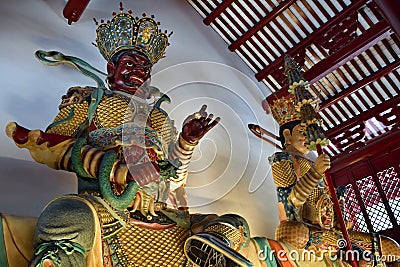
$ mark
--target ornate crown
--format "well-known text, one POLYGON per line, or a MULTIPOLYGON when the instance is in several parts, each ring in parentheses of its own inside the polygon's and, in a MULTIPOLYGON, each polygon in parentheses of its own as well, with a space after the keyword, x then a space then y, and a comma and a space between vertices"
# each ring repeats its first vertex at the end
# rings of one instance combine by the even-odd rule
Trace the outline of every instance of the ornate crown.
POLYGON ((148 17, 144 13, 142 18, 134 17, 131 15, 132 11, 124 12, 121 2, 120 4, 120 13, 113 13, 113 18, 106 23, 102 20, 100 26, 95 19, 95 21, 98 26, 96 43, 100 52, 108 62, 114 54, 122 50, 131 49, 140 52, 148 57, 148 58, 153 65, 164 56, 165 50, 168 45, 168 38, 172 33, 168 34, 158 29, 159 23, 153 19, 155 16, 148 17))
POLYGON ((281 126, 289 122, 297 120, 301 120, 301 117, 300 112, 297 111, 295 104, 295 99, 292 97, 282 97, 284 98, 275 99, 272 106, 270 106, 271 112, 274 118, 280 126, 281 126))

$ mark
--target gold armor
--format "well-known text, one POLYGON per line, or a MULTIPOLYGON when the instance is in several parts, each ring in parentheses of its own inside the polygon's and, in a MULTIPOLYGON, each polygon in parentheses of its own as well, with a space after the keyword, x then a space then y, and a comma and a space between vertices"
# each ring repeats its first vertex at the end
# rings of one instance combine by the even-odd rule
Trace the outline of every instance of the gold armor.
POLYGON ((53 122, 46 130, 46 132, 51 133, 59 134, 67 136, 73 136, 80 125, 87 119, 89 103, 86 99, 90 98, 93 88, 89 87, 72 87, 68 90, 67 94, 62 97, 62 102, 59 106, 59 112, 55 118, 53 122))
POLYGON ((276 154, 270 158, 272 165, 272 172, 274 181, 277 187, 284 188, 293 187, 289 196, 290 201, 292 201, 292 205, 298 208, 298 214, 295 215, 301 220, 314 224, 318 224, 321 220, 319 210, 326 208, 326 202, 322 203, 325 205, 318 205, 322 199, 326 198, 327 193, 323 183, 323 177, 314 171, 312 168, 311 162, 306 158, 283 152, 276 154), (318 185, 310 189, 307 182, 304 188, 301 183, 297 183, 302 179, 314 180, 318 185), (292 193, 295 189, 301 198, 295 200, 292 193))

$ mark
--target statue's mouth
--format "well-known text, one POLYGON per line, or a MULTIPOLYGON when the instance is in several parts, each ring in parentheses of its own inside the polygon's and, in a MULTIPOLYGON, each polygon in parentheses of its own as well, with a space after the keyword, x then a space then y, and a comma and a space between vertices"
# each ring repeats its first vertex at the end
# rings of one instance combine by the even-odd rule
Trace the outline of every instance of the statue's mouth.
POLYGON ((134 83, 137 82, 135 83, 139 83, 143 84, 144 83, 144 79, 140 78, 136 76, 133 76, 129 77, 130 82, 134 83))
POLYGON ((124 84, 127 86, 134 87, 138 87, 142 85, 145 81, 143 78, 138 77, 134 75, 126 75, 124 78, 124 84))

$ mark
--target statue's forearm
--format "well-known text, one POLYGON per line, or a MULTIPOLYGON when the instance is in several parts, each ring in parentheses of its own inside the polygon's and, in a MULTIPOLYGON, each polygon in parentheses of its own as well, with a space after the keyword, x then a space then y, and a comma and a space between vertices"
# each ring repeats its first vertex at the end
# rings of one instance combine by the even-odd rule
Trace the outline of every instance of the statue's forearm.
MULTIPOLYGON (((79 176, 87 177, 87 178, 91 177, 96 179, 99 177, 100 165, 106 152, 88 145, 84 145, 75 152, 72 145, 64 154, 62 160, 58 164, 58 169, 74 172, 79 176), (78 161, 74 161, 72 156, 74 152, 79 154, 75 157, 79 157, 78 161)), ((144 163, 136 167, 135 178, 129 171, 127 165, 120 160, 116 160, 113 165, 110 175, 110 181, 120 185, 126 185, 129 180, 145 181, 151 179, 150 177, 146 178, 140 178, 143 176, 149 176, 149 169, 152 173, 154 170, 151 163, 144 163)))
POLYGON ((192 157, 193 152, 197 144, 197 143, 193 144, 188 142, 180 135, 178 139, 178 142, 176 142, 170 156, 174 159, 178 158, 182 164, 177 170, 176 172, 178 177, 175 181, 182 181, 186 179, 188 171, 188 166, 192 157))
POLYGON ((319 174, 312 166, 309 171, 303 175, 293 188, 289 196, 289 200, 291 201, 294 206, 299 207, 303 205, 310 194, 317 184, 323 177, 323 175, 319 174))
MULTIPOLYGON (((78 175, 83 172, 95 178, 98 178, 99 167, 105 153, 104 151, 95 148, 89 145, 83 145, 77 148, 77 139, 71 137, 55 134, 51 134, 38 130, 29 130, 14 123, 9 123, 6 128, 7 135, 14 140, 15 144, 19 147, 28 149, 32 157, 36 162, 44 164, 54 169, 64 170, 78 173, 78 175), (73 161, 72 156, 75 151, 75 156, 78 160, 73 161)), ((127 166, 119 161, 115 161, 110 177, 110 180, 122 185, 131 179, 127 166)))

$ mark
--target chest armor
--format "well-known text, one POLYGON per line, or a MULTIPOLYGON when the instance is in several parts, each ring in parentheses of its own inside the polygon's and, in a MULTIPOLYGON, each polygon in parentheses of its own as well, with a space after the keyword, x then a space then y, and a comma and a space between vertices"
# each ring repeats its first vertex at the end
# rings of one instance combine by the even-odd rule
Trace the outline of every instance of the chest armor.
POLYGON ((129 120, 131 116, 132 110, 129 106, 129 99, 125 97, 117 95, 114 95, 110 97, 103 97, 97 107, 93 119, 93 125, 91 125, 91 130, 105 128, 116 128, 121 126, 121 125, 129 120))
MULTIPOLYGON (((147 150, 151 157, 167 153, 170 145, 176 138, 176 134, 172 122, 165 111, 160 108, 159 105, 152 106, 123 95, 114 94, 110 96, 103 96, 96 108, 92 121, 89 126, 88 144, 100 149, 107 149, 120 146, 124 141, 124 134, 128 139, 132 137, 136 140, 127 140, 133 142, 131 152, 136 153, 136 147, 147 150)), ((73 96, 68 95, 63 97, 63 102, 60 106, 60 110, 50 127, 46 131, 50 133, 54 133, 69 136, 78 137, 81 129, 88 117, 90 98, 88 92, 94 89, 88 88, 81 88, 75 87, 73 91, 73 96)))

